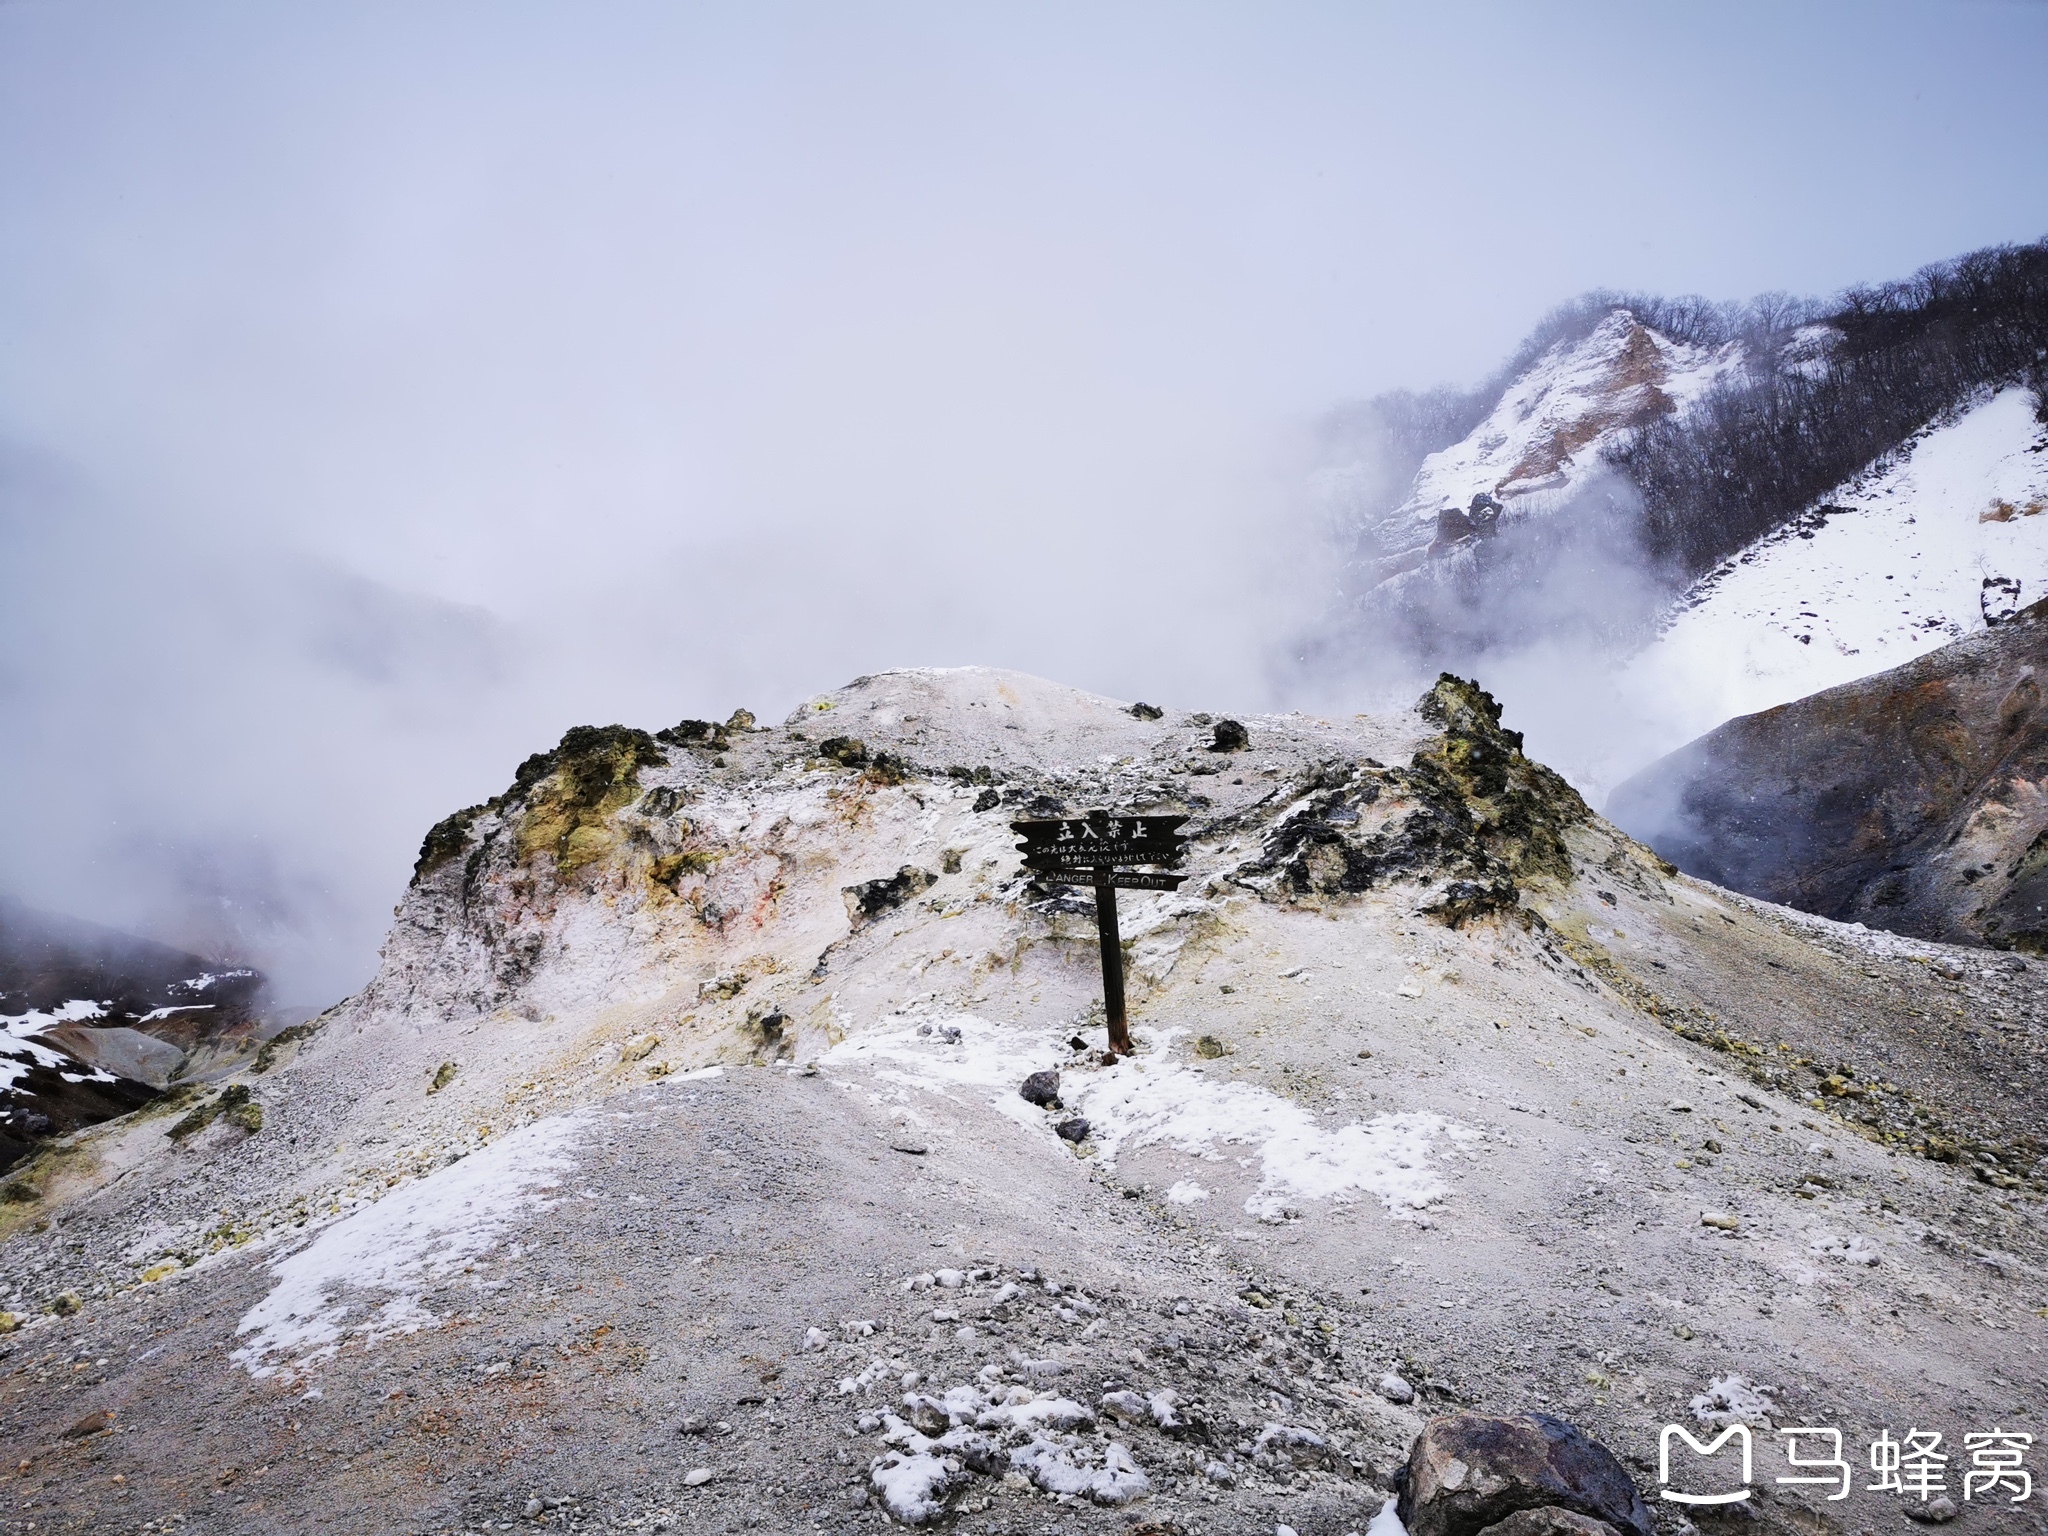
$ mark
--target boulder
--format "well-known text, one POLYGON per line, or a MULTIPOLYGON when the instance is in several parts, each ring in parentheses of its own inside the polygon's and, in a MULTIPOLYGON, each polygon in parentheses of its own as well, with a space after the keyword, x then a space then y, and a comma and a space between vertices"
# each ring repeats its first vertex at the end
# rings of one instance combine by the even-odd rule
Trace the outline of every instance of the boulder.
MULTIPOLYGON (((1399 1475, 1398 1513, 1410 1536, 1477 1536, 1524 1511, 1546 1511, 1585 1516, 1610 1528, 1619 1536, 1652 1536, 1648 1509, 1630 1476, 1607 1449, 1565 1422, 1544 1414, 1498 1416, 1462 1413, 1426 1423, 1399 1475)), ((1567 1536, 1567 1528, 1533 1522, 1499 1536, 1567 1536)), ((1601 1532, 1572 1526, 1568 1536, 1601 1536, 1601 1532)))

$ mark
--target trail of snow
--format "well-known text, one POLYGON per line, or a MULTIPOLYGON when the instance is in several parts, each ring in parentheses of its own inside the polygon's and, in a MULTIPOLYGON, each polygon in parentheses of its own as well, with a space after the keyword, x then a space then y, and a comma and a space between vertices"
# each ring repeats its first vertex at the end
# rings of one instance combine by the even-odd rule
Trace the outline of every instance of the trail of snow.
POLYGON ((310 1244, 270 1265, 275 1285, 238 1323, 237 1334, 248 1338, 230 1357, 257 1378, 306 1367, 332 1356, 349 1334, 369 1340, 438 1325, 441 1319, 421 1305, 418 1292, 492 1249, 524 1211, 546 1205, 546 1197, 575 1165, 569 1153, 591 1129, 591 1115, 586 1111, 537 1121, 507 1135, 461 1161, 407 1185, 324 1229, 310 1244), (357 1292, 385 1293, 379 1305, 357 1292))

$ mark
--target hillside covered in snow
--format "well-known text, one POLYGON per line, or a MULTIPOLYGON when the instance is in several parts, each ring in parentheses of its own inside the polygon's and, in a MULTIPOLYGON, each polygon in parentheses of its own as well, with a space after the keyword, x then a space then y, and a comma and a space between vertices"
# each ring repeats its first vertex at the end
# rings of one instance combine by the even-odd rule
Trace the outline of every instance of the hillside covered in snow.
POLYGON ((1623 698, 1674 747, 1735 716, 1750 714, 1891 668, 2004 620, 2048 595, 2048 424, 2032 390, 2014 385, 1986 395, 1924 430, 1787 524, 1712 570, 1685 592, 1654 639, 1625 663, 1619 684, 1623 698))

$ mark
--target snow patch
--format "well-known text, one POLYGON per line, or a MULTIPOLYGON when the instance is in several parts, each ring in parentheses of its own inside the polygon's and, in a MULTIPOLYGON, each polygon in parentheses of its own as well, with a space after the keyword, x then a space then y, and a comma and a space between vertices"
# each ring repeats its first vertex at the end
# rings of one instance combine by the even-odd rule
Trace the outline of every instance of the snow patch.
MULTIPOLYGON (((1221 1160, 1223 1146, 1251 1148, 1261 1164, 1261 1181, 1244 1209, 1263 1221, 1280 1222, 1299 1215, 1299 1201, 1326 1200, 1341 1204, 1372 1198, 1396 1216, 1416 1213, 1444 1200, 1450 1191, 1434 1164, 1439 1157, 1480 1141, 1480 1132, 1430 1112, 1386 1114, 1326 1131, 1310 1111, 1266 1089, 1246 1083, 1215 1084, 1164 1054, 1176 1031, 1137 1031, 1152 1050, 1107 1068, 1064 1071, 1060 1091, 1070 1110, 1088 1119, 1101 1162, 1112 1167, 1123 1152, 1157 1144, 1209 1160, 1221 1160)), ((954 1088, 977 1089, 998 1112, 1051 1138, 1049 1118, 1018 1095, 1018 1086, 1031 1072, 1070 1061, 1055 1038, 956 1014, 928 1034, 911 1027, 847 1039, 818 1059, 829 1068, 865 1065, 883 1080, 945 1095, 954 1088)))
POLYGON ((583 1111, 528 1125, 328 1226, 306 1246, 270 1265, 275 1284, 268 1295, 240 1319, 236 1334, 250 1336, 230 1357, 254 1376, 269 1377, 284 1369, 302 1369, 333 1356, 349 1334, 368 1340, 439 1325, 441 1319, 421 1305, 418 1292, 493 1248, 518 1216, 529 1208, 544 1208, 546 1196, 575 1165, 568 1152, 590 1131, 590 1115, 583 1111), (350 1292, 384 1292, 387 1299, 374 1307, 350 1292))
POLYGON ((1769 1428, 1771 1417, 1777 1409, 1770 1389, 1756 1386, 1739 1374, 1729 1374, 1712 1379, 1705 1390, 1691 1399, 1691 1412, 1697 1422, 1712 1427, 1725 1427, 1739 1423, 1755 1428, 1769 1428))

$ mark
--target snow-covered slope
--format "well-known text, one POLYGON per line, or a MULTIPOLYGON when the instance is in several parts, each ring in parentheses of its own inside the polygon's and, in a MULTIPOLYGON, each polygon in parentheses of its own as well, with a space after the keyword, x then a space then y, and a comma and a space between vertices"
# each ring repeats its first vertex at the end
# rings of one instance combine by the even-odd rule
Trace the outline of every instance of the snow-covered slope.
POLYGON ((1623 705, 1651 724, 1659 755, 1733 717, 1763 710, 1894 667, 1986 626, 1987 622, 2048 594, 2048 433, 2035 417, 2032 391, 2015 387, 1999 392, 1904 444, 1899 452, 1818 502, 1812 510, 1705 576, 1683 599, 1662 634, 1627 665, 1620 678, 1623 705))
POLYGON ((1498 499, 1505 522, 1554 510, 1599 466, 1601 453, 1620 433, 1694 401, 1742 360, 1738 343, 1710 349, 1673 341, 1640 322, 1628 309, 1616 307, 1588 336, 1555 344, 1511 383, 1491 412, 1466 438, 1426 458, 1408 498, 1367 532, 1375 564, 1373 579, 1383 580, 1421 565, 1438 537, 1439 515, 1447 510, 1467 511, 1477 495, 1498 499))

